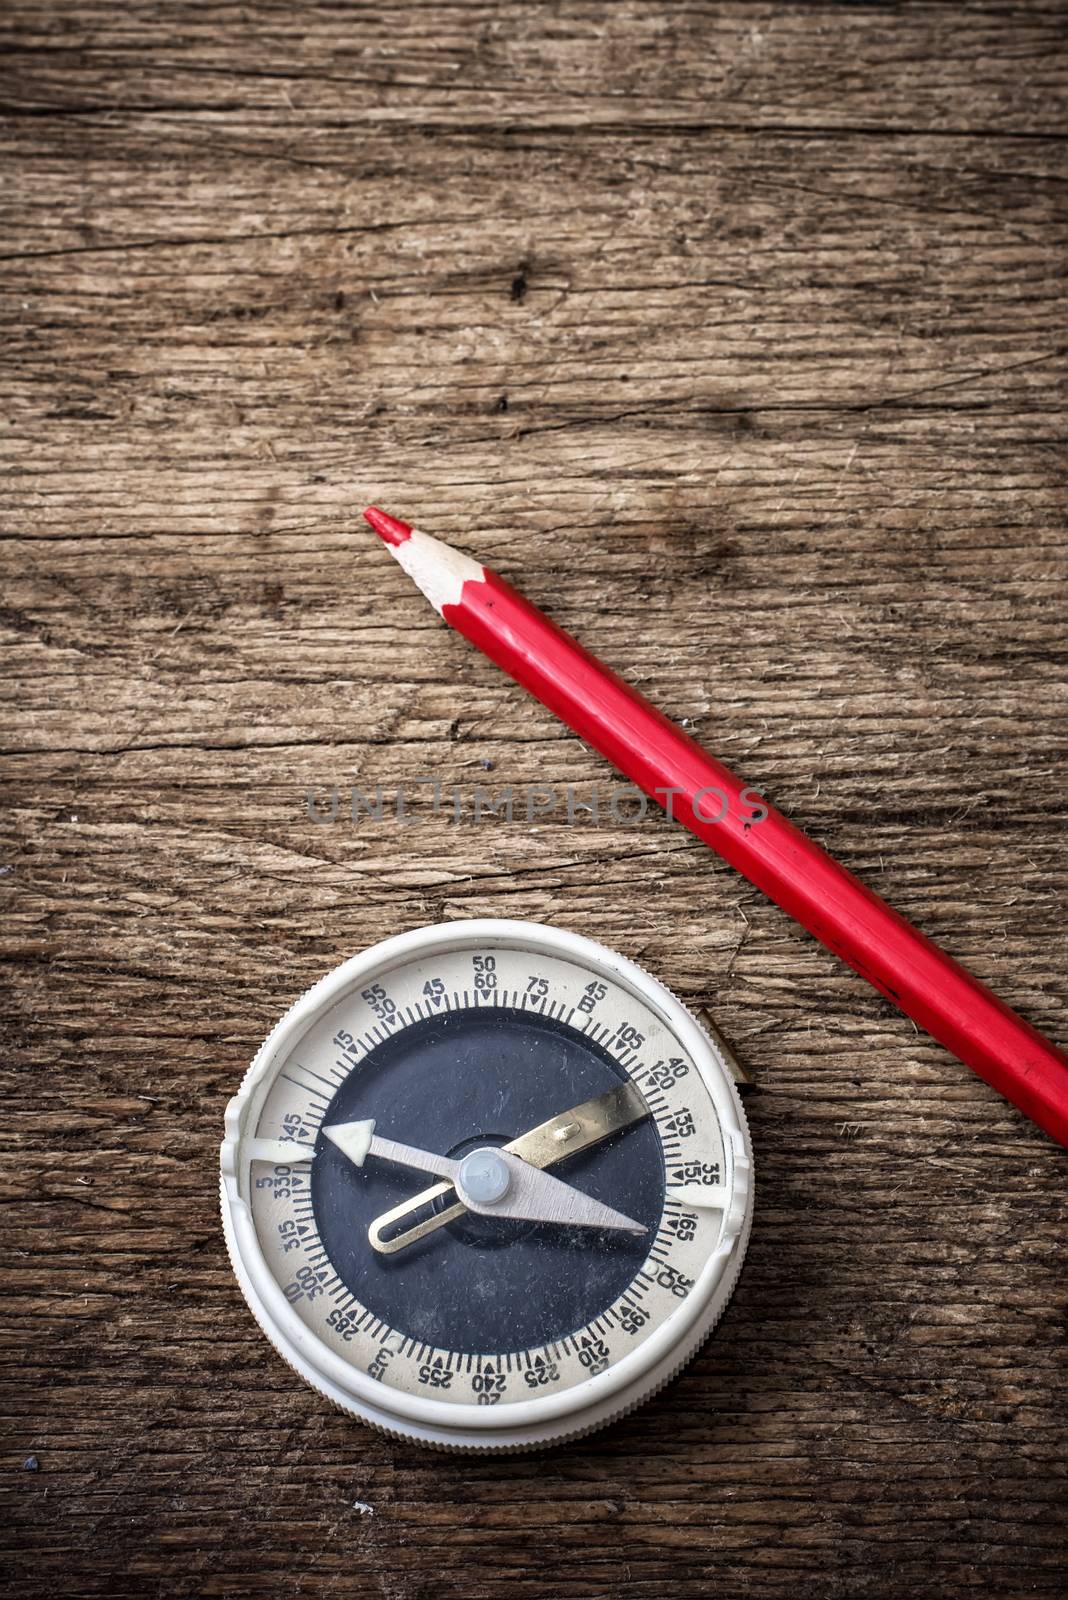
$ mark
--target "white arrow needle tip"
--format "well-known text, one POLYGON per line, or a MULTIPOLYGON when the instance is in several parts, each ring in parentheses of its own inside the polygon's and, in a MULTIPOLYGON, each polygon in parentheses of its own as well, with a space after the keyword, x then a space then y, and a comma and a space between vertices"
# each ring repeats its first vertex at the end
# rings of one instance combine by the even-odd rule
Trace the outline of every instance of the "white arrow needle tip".
POLYGON ((374 1119, 360 1121, 356 1121, 324 1127, 322 1131, 356 1166, 362 1166, 370 1150, 375 1126, 374 1119))

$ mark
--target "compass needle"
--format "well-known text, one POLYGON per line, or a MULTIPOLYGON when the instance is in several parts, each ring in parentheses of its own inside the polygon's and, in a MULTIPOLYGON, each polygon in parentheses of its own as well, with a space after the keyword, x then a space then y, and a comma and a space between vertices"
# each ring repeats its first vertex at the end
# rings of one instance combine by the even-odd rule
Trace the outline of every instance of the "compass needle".
POLYGON ((267 1039, 228 1110, 221 1156, 223 1225, 239 1283, 262 1328, 298 1374, 351 1413, 391 1433, 450 1448, 516 1449, 584 1433, 631 1408, 682 1366, 720 1317, 743 1260, 752 1211, 751 1151, 740 1103, 719 1047, 670 993, 634 964, 578 935, 527 923, 472 920, 415 930, 377 946, 337 968, 300 999, 267 1039))
MULTIPOLYGON (((599 1143, 650 1115, 650 1108, 635 1085, 630 1081, 545 1121, 504 1146, 504 1150, 519 1156, 532 1167, 545 1168, 599 1143)), ((371 1245, 382 1254, 393 1254, 464 1215, 466 1208, 461 1200, 402 1231, 387 1232, 394 1224, 424 1209, 449 1191, 434 1185, 376 1218, 368 1230, 371 1245)))
POLYGON ((537 1169, 506 1149, 501 1152, 491 1147, 477 1149, 458 1161, 374 1134, 374 1119, 325 1126, 323 1132, 355 1166, 362 1168, 369 1154, 400 1165, 429 1172, 449 1179, 467 1209, 486 1216, 593 1228, 616 1229, 644 1235, 646 1226, 537 1169))

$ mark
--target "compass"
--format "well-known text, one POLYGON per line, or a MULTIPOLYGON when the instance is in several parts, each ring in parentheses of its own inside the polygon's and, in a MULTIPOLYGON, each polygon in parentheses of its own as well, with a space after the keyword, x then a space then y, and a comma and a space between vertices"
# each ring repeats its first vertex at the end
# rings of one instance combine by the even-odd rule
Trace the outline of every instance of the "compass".
POLYGON ((744 1113, 720 1049, 672 993, 634 963, 579 934, 516 920, 468 920, 414 930, 376 945, 330 972, 292 1007, 261 1047, 226 1115, 222 1159, 222 1215, 231 1258, 244 1295, 266 1335, 298 1374, 339 1406, 384 1431, 435 1446, 487 1451, 535 1447, 590 1431, 631 1409, 675 1375, 713 1328, 729 1298, 744 1257, 752 1214, 752 1154, 744 1113))

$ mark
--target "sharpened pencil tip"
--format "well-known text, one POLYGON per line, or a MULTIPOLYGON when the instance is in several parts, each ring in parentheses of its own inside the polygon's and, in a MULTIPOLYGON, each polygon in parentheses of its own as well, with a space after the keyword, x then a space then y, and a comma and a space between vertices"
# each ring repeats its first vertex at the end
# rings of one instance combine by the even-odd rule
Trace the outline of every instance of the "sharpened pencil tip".
POLYGON ((374 506, 366 508, 363 514, 366 520, 383 541, 391 546, 399 546, 410 538, 412 531, 411 526, 374 506))

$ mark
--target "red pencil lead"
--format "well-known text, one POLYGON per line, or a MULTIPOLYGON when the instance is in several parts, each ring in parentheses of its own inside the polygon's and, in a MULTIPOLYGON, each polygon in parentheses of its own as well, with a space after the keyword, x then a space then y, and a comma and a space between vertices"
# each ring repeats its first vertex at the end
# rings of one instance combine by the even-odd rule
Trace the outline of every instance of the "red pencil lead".
POLYGON ((366 508, 363 515, 375 532, 390 546, 399 546, 410 538, 412 531, 411 526, 374 506, 366 508))

